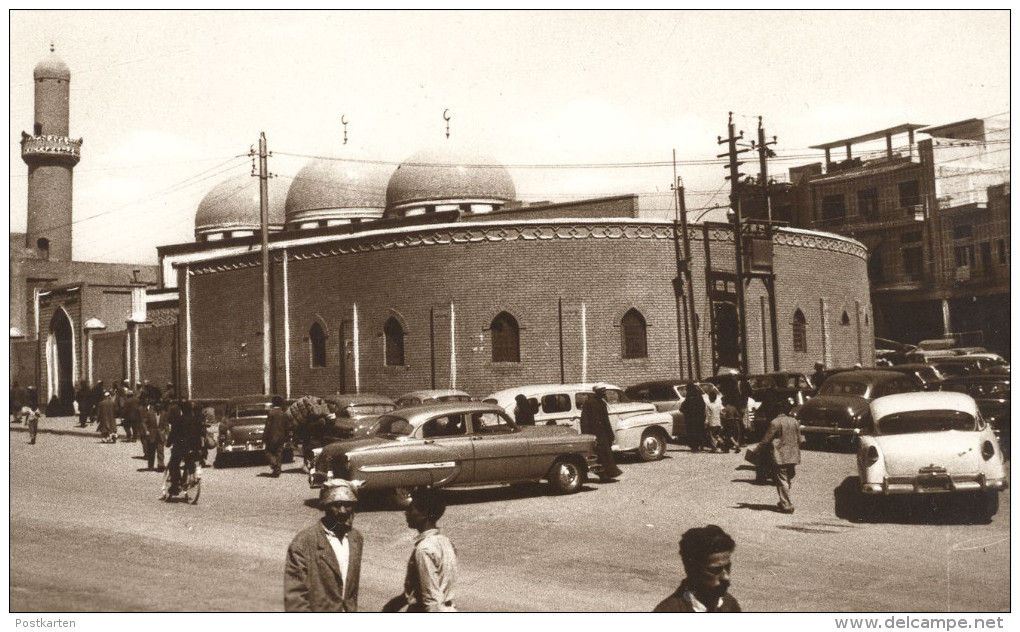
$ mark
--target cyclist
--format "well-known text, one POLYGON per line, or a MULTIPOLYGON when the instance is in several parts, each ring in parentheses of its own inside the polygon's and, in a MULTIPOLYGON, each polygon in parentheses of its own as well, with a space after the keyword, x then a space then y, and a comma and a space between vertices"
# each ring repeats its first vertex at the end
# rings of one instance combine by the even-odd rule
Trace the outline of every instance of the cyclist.
POLYGON ((180 409, 180 418, 172 425, 167 443, 171 447, 169 466, 171 486, 169 492, 171 496, 179 494, 181 490, 181 466, 183 462, 187 472, 191 470, 199 456, 202 445, 202 438, 205 431, 200 415, 200 411, 195 411, 194 407, 190 401, 182 400, 179 405, 180 409))

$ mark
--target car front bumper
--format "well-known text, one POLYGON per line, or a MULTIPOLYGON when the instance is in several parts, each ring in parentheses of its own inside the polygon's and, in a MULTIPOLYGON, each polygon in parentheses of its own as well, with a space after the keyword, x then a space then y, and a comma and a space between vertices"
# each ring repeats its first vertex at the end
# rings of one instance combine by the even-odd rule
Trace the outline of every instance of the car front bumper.
POLYGON ((862 483, 861 490, 864 494, 885 495, 951 493, 970 492, 994 490, 1000 491, 1009 487, 1006 478, 986 478, 984 474, 969 474, 961 475, 935 474, 900 477, 885 477, 882 482, 862 483))

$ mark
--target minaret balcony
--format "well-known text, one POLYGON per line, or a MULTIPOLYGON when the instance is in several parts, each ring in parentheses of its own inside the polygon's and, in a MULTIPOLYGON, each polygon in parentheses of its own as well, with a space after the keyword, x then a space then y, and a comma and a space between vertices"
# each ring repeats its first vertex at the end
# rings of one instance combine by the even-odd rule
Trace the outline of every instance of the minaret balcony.
POLYGON ((33 162, 58 161, 76 165, 80 160, 80 151, 82 139, 73 139, 61 136, 51 135, 32 136, 22 132, 22 157, 25 162, 33 162))

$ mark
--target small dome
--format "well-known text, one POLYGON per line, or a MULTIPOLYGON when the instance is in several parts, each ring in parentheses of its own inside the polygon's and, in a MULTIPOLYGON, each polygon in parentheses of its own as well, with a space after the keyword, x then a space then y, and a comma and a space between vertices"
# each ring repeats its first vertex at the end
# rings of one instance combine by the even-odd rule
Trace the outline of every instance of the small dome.
POLYGON ((391 176, 386 192, 387 215, 400 215, 398 209, 421 203, 430 204, 445 202, 479 202, 490 203, 500 206, 515 199, 515 186, 507 169, 490 157, 462 149, 450 143, 445 143, 436 147, 417 152, 402 163, 391 176))
POLYGON ((51 54, 37 64, 34 70, 34 79, 58 79, 66 81, 70 81, 70 71, 66 63, 53 52, 53 47, 51 47, 51 54))
MULTIPOLYGON (((258 231, 261 223, 259 178, 244 173, 222 182, 207 193, 198 206, 195 217, 195 230, 196 236, 233 231, 258 231)), ((268 182, 269 206, 269 231, 282 231, 285 217, 284 206, 287 192, 286 183, 277 178, 270 178, 268 182)))
POLYGON ((385 187, 391 168, 385 165, 336 159, 321 158, 309 161, 297 172, 288 191, 285 207, 287 225, 297 225, 308 222, 348 221, 352 219, 376 219, 381 217, 386 202, 385 187))

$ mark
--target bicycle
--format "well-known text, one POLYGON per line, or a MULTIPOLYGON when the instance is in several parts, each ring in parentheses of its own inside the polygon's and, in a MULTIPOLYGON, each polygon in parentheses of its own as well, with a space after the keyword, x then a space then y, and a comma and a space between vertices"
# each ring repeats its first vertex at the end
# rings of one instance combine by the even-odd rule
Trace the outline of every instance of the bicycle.
POLYGON ((171 494, 172 487, 170 469, 166 468, 160 500, 168 502, 175 498, 183 497, 186 502, 192 505, 197 504, 201 491, 202 468, 199 462, 199 455, 197 451, 191 451, 182 464, 182 479, 179 486, 179 491, 175 494, 171 494))

